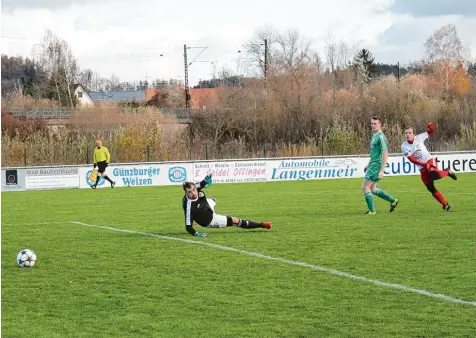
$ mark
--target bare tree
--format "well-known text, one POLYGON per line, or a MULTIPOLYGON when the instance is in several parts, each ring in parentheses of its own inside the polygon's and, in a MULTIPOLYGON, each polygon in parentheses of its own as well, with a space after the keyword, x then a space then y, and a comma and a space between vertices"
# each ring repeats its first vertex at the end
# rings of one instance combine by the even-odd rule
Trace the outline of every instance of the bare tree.
POLYGON ((278 34, 276 40, 277 45, 276 52, 276 62, 281 70, 285 72, 290 72, 294 74, 306 61, 310 61, 310 49, 311 45, 310 41, 304 39, 300 34, 298 30, 290 30, 283 34, 278 34))
POLYGON ((107 80, 104 78, 100 76, 100 74, 95 72, 94 74, 93 72, 91 87, 92 91, 105 91, 107 86, 107 80))
POLYGON ((333 102, 335 106, 335 104, 337 85, 337 78, 338 56, 338 47, 333 37, 329 35, 327 39, 326 46, 326 59, 327 69, 330 74, 330 78, 331 86, 333 94, 333 102))
POLYGON ((88 90, 92 90, 93 85, 92 87, 94 73, 92 70, 88 69, 85 69, 78 71, 76 82, 80 84, 85 88, 88 90))
POLYGON ((452 24, 448 24, 435 31, 427 40, 424 45, 426 52, 426 57, 434 74, 437 76, 442 83, 445 92, 449 92, 448 91, 455 75, 457 66, 469 58, 469 54, 468 49, 464 47, 462 42, 457 33, 456 27, 452 24))
POLYGON ((57 101, 61 104, 68 104, 73 108, 73 100, 71 90, 73 83, 76 78, 78 68, 74 57, 66 41, 60 39, 48 29, 41 43, 42 46, 40 58, 40 65, 47 73, 50 82, 54 87, 57 101))
POLYGON ((442 60, 463 61, 468 57, 468 50, 463 46, 462 42, 458 36, 456 28, 453 24, 448 24, 435 31, 427 40, 424 45, 426 52, 426 57, 429 62, 434 62, 442 60))
POLYGON ((64 56, 61 61, 62 61, 61 73, 64 77, 65 84, 67 91, 69 100, 71 107, 74 107, 73 100, 73 96, 71 90, 74 84, 74 80, 76 79, 78 68, 76 61, 71 50, 68 45, 66 41, 63 40, 61 43, 62 50, 64 51, 64 56))
POLYGON ((274 46, 277 33, 270 27, 259 30, 253 38, 246 42, 243 46, 244 50, 241 50, 245 55, 243 59, 244 68, 248 71, 249 75, 255 76, 259 74, 261 77, 264 73, 265 63, 265 49, 264 42, 267 41, 268 47, 268 72, 270 72, 273 67, 276 54, 274 46))
POLYGON ((330 73, 330 79, 331 87, 333 92, 333 96, 335 99, 335 94, 338 89, 350 85, 351 87, 351 83, 349 83, 349 67, 352 54, 354 48, 351 48, 347 43, 342 40, 340 42, 336 42, 335 38, 330 33, 327 38, 326 47, 326 54, 327 72, 330 73))
POLYGON ((322 90, 321 86, 322 82, 322 78, 324 71, 324 63, 320 55, 316 52, 314 52, 311 56, 312 63, 313 69, 313 75, 314 75, 313 79, 312 84, 316 89, 318 93, 319 98, 321 98, 322 94, 322 90))
POLYGON ((207 135, 212 141, 214 146, 218 148, 220 144, 225 141, 225 134, 231 134, 236 128, 236 122, 239 117, 233 103, 237 100, 236 95, 242 90, 234 88, 235 89, 225 88, 223 93, 221 93, 217 99, 212 100, 206 105, 211 107, 204 112, 203 112, 197 120, 199 126, 199 130, 207 135))
POLYGON ((119 89, 120 87, 120 79, 115 75, 113 73, 109 79, 106 79, 106 90, 109 91, 115 91, 119 89))
POLYGON ((16 92, 20 93, 20 95, 24 96, 24 90, 22 82, 20 79, 16 79, 13 81, 14 87, 16 92))
POLYGON ((338 44, 337 49, 338 49, 337 60, 337 66, 338 70, 343 70, 348 66, 350 58, 350 53, 351 53, 349 45, 343 41, 342 41, 338 44))

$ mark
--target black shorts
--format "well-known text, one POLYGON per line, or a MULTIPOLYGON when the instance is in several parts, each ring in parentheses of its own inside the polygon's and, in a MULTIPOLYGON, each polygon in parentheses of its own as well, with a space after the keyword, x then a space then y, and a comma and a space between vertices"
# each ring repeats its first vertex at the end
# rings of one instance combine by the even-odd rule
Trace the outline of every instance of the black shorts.
POLYGON ((98 162, 97 164, 98 168, 98 172, 102 174, 103 173, 104 173, 107 167, 107 165, 106 161, 101 161, 103 162, 98 162))

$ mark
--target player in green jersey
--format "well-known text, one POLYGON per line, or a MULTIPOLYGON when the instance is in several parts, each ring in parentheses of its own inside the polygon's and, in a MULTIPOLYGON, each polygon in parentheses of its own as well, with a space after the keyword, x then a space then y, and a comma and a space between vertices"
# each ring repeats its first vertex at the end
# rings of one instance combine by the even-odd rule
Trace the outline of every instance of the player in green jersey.
POLYGON ((364 168, 365 176, 362 188, 368 208, 367 214, 372 215, 376 214, 373 195, 375 195, 389 202, 390 202, 390 212, 392 212, 397 206, 400 201, 383 190, 377 188, 377 183, 383 179, 385 166, 386 166, 388 157, 388 149, 387 140, 381 129, 382 127, 381 118, 377 116, 373 116, 371 119, 371 126, 373 134, 370 144, 370 160, 368 165, 364 168))

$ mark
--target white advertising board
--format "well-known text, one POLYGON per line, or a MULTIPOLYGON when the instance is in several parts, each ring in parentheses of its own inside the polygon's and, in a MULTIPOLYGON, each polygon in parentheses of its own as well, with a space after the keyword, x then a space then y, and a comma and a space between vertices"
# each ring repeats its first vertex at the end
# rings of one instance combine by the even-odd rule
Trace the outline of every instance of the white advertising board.
MULTIPOLYGON (((441 170, 450 170, 456 173, 461 173, 476 172, 476 152, 474 153, 444 154, 437 154, 433 156, 437 159, 438 167, 441 170)), ((385 175, 392 176, 399 175, 397 176, 406 175, 416 175, 420 173, 418 167, 403 156, 390 156, 385 170, 385 175)))
POLYGON ((435 156, 438 162, 438 166, 440 169, 451 170, 456 173, 460 173, 462 172, 467 173, 472 172, 476 172, 476 151, 472 153, 448 154, 440 154, 435 156))
POLYGON ((193 178, 194 182, 200 181, 208 174, 212 174, 214 183, 232 183, 255 182, 263 182, 267 181, 267 167, 266 160, 257 160, 255 161, 233 161, 211 162, 197 162, 193 163, 193 178))
POLYGON ((344 178, 354 178, 363 176, 363 170, 369 159, 361 158, 303 158, 301 159, 294 159, 272 160, 267 161, 268 175, 268 181, 299 180, 331 179, 344 178))
POLYGON ((27 190, 46 189, 56 189, 79 188, 79 169, 76 167, 44 167, 40 168, 29 168, 25 169, 25 185, 27 190))
MULTIPOLYGON (((180 184, 188 179, 191 175, 192 163, 181 163, 179 164, 148 164, 126 165, 116 165, 112 164, 108 166, 105 173, 112 181, 116 182, 116 187, 152 186, 158 186, 180 184)), ((89 181, 89 176, 93 168, 91 167, 82 167, 80 170, 80 188, 89 188, 94 182, 89 181)), ((101 176, 97 186, 99 188, 110 187, 110 184, 101 176)))
MULTIPOLYGON (((362 157, 348 158, 313 158, 293 159, 271 160, 267 161, 268 174, 267 181, 294 180, 337 179, 338 178, 360 178, 365 176, 364 169, 368 164, 370 158, 362 157)), ((460 153, 458 154, 439 154, 434 156, 437 160, 439 169, 449 169, 456 173, 465 172, 463 173, 476 172, 476 153, 460 153)), ((403 156, 389 156, 384 172, 386 176, 420 175, 418 167, 403 156)))
MULTIPOLYGON (((370 162, 368 157, 321 157, 313 158, 261 159, 241 160, 205 161, 185 163, 149 163, 127 164, 112 164, 107 168, 106 173, 116 183, 116 187, 151 186, 158 186, 180 184, 186 180, 195 182, 200 181, 208 174, 212 174, 214 183, 272 182, 272 181, 359 178, 364 177, 364 167, 370 162)), ((90 182, 88 178, 92 170, 91 166, 83 167, 54 167, 22 168, 2 168, 2 190, 18 190, 74 188, 88 188, 95 182, 90 182)), ((476 172, 476 151, 472 152, 435 154, 440 169, 449 169, 456 173, 465 173, 476 172)), ((418 175, 419 171, 417 167, 401 155, 393 155, 389 157, 385 172, 385 176, 418 175)), ((97 188, 111 187, 102 177, 97 188)))

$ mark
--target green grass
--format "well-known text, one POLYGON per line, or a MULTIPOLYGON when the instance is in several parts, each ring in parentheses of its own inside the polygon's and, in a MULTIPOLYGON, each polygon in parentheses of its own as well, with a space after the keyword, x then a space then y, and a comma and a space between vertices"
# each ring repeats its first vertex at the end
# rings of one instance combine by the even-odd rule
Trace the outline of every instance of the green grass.
POLYGON ((401 199, 401 203, 394 213, 388 213, 388 203, 376 199, 378 215, 364 216, 365 204, 360 188, 361 180, 304 181, 254 184, 212 185, 206 195, 217 198, 217 212, 254 220, 273 220, 272 231, 233 228, 211 229, 208 239, 195 239, 185 232, 181 202, 181 186, 166 187, 16 192, 2 194, 2 337, 378 337, 474 337, 476 333, 476 307, 337 276, 307 268, 200 245, 71 224, 76 221, 211 243, 334 269, 363 277, 406 286, 469 301, 476 301, 476 174, 461 174, 456 182, 448 178, 435 183, 453 207, 453 212, 445 213, 416 177, 387 177, 380 186, 401 199), (16 253, 23 248, 32 248, 38 255, 37 267, 23 270, 15 265, 16 253))

